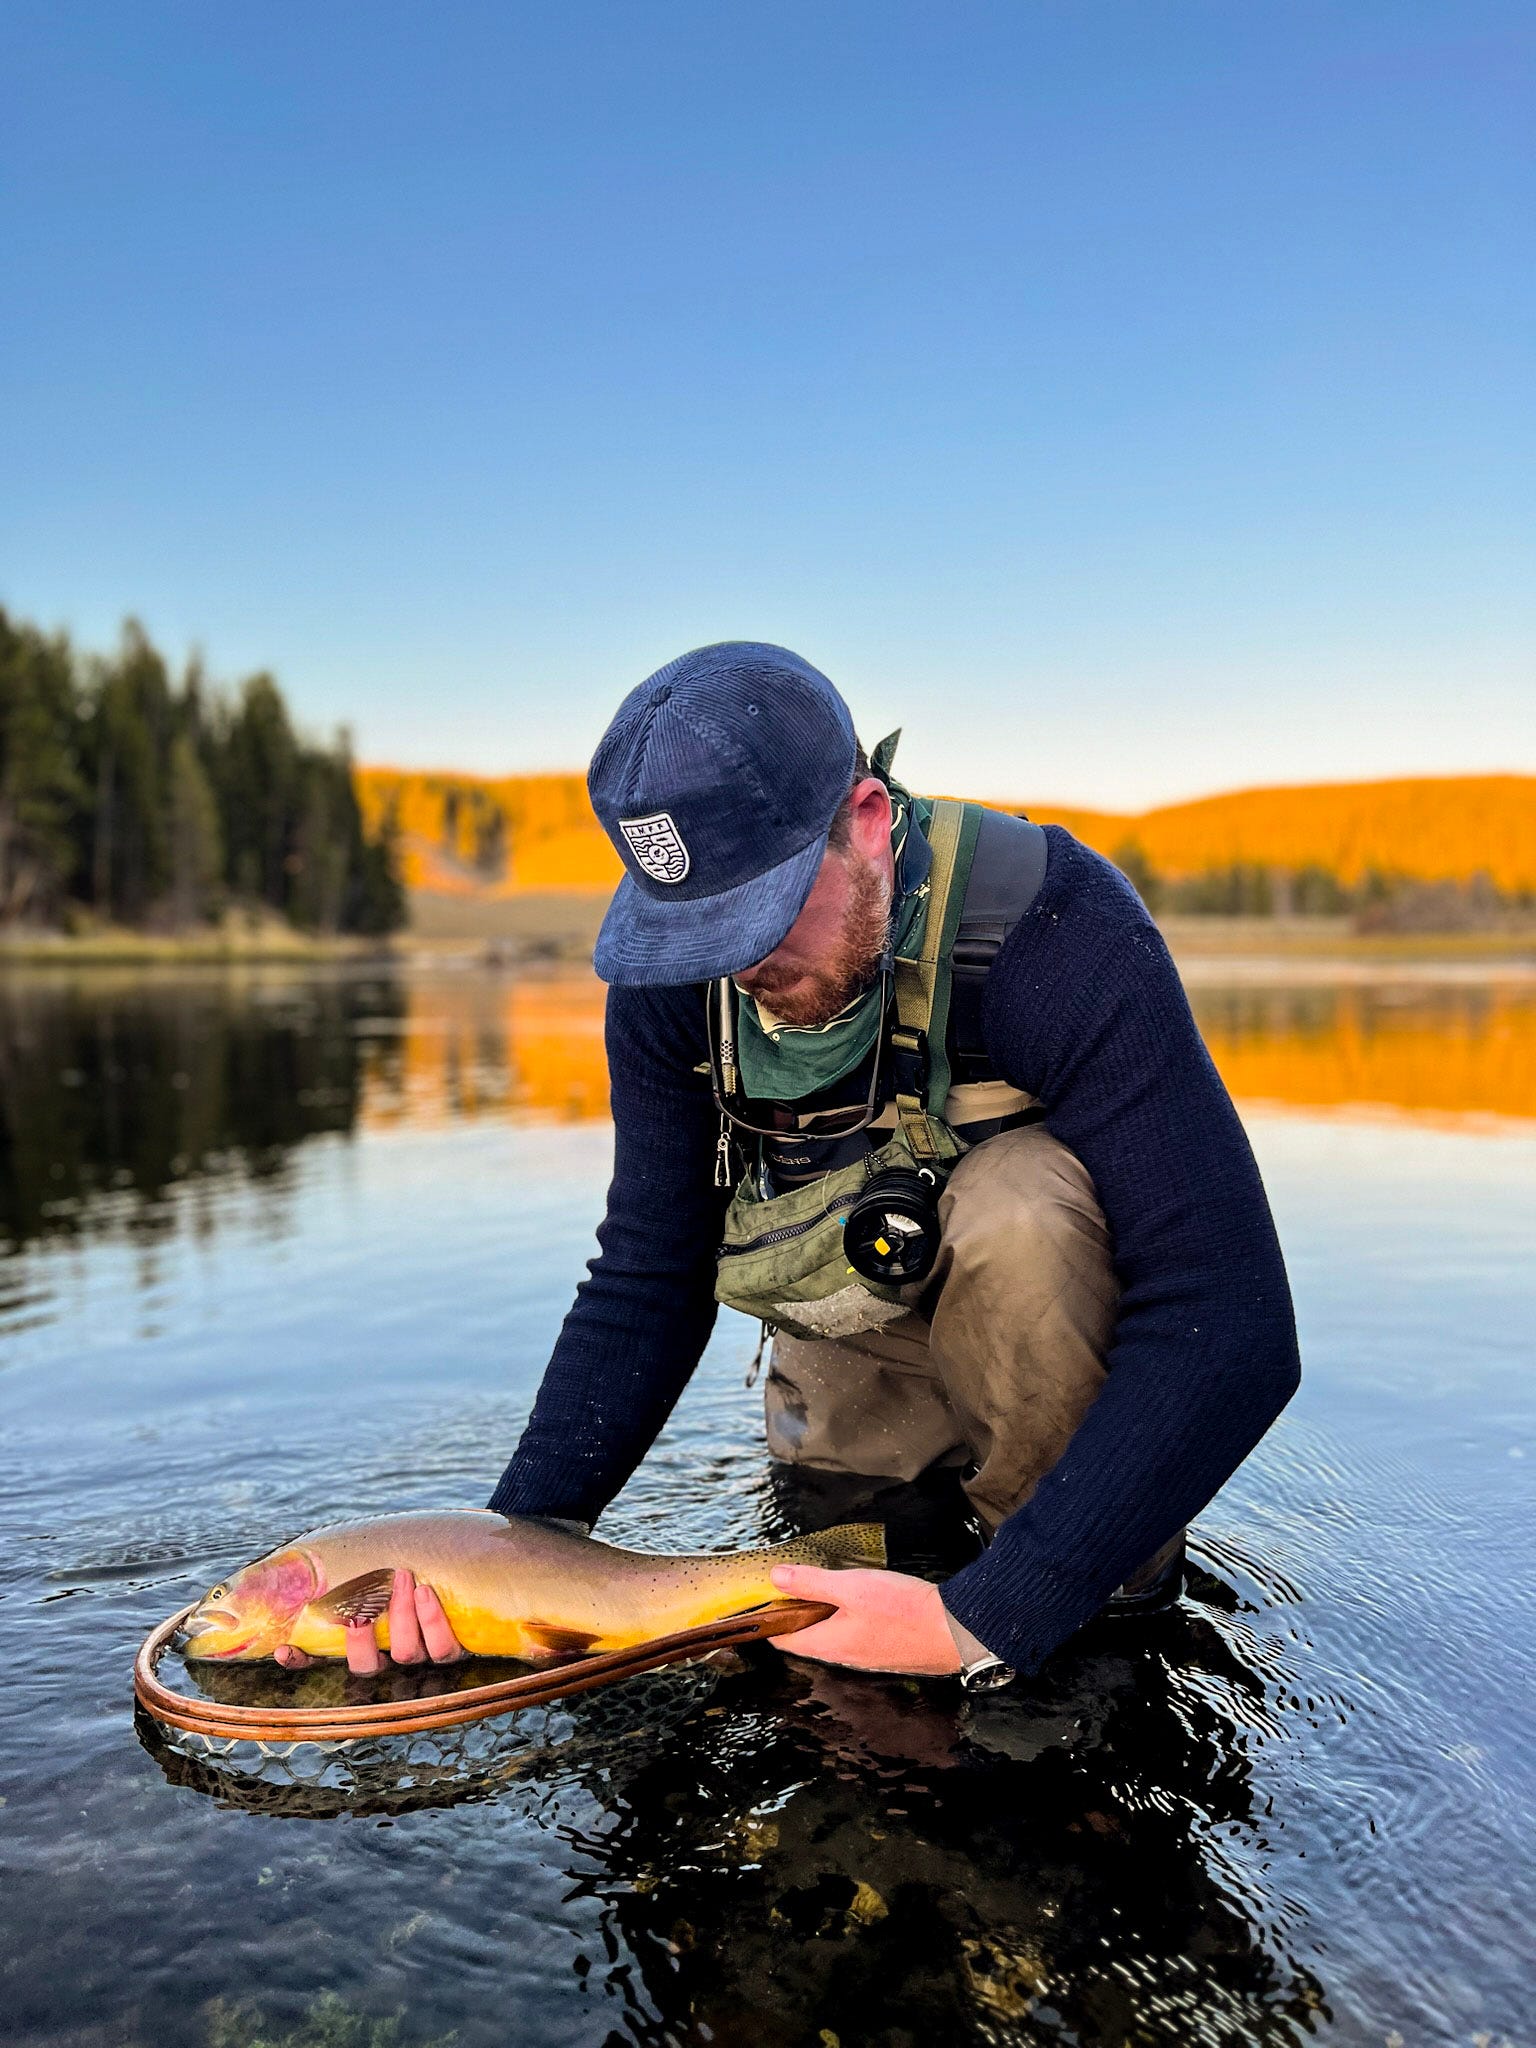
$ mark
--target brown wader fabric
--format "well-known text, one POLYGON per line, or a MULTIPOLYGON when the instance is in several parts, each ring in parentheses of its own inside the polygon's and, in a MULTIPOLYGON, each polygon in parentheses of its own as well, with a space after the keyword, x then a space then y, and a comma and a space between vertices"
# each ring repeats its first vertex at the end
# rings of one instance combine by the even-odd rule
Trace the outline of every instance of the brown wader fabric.
POLYGON ((960 1160, 940 1198, 941 1247, 934 1273, 916 1289, 914 1310, 874 1330, 842 1340, 775 1338, 765 1392, 768 1448, 777 1459, 830 1470, 909 1481, 940 1461, 974 1467, 962 1483, 988 1538, 1059 1459, 1100 1389, 1118 1301, 1108 1230, 1087 1170, 1041 1123, 986 1139, 960 1160))

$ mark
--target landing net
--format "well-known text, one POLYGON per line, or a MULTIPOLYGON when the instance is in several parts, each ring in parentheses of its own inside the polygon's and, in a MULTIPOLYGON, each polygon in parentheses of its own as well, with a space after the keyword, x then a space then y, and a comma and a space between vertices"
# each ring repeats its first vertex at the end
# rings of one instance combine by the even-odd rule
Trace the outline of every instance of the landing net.
POLYGON ((476 1666, 390 1670, 381 1676, 393 1697, 363 1701, 344 1696, 358 1684, 337 1664, 304 1673, 293 1705, 272 1705, 258 1696, 275 1682, 275 1669, 267 1665, 199 1666, 197 1678, 175 1657, 164 1679, 159 1671, 190 1608, 151 1631, 136 1659, 134 1685, 140 1736, 170 1778, 253 1810, 318 1815, 346 1810, 394 1812, 488 1795, 557 1753, 568 1760, 574 1745, 591 1763, 673 1728, 707 1703, 735 1646, 807 1627, 833 1611, 821 1603, 788 1601, 629 1648, 582 1659, 569 1665, 476 1684, 476 1666))

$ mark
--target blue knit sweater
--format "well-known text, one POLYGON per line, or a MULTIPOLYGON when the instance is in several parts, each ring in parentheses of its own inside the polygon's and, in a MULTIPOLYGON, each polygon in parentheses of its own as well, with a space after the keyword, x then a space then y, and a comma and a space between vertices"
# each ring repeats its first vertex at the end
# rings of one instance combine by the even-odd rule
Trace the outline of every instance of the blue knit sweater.
MULTIPOLYGON (((986 1045, 999 1074, 1043 1103, 1049 1128, 1089 1169, 1109 1225, 1122 1295, 1103 1389, 1062 1458, 980 1558, 945 1583, 946 1608, 1011 1666, 1031 1672, 1177 1530, 1202 1509, 1263 1434, 1299 1383, 1297 1344, 1285 1269, 1261 1180, 1241 1124, 1199 1036, 1166 945, 1124 877, 1059 827, 1048 827, 1049 865, 1035 901, 999 953, 988 978, 982 1018, 986 1045)), ((718 1121, 701 1064, 706 1057, 701 989, 611 990, 606 1025, 617 1147, 600 1248, 563 1327, 521 1442, 489 1505, 503 1512, 597 1518, 651 1446, 694 1369, 714 1322, 713 1269, 725 1197, 712 1184, 718 1121)))

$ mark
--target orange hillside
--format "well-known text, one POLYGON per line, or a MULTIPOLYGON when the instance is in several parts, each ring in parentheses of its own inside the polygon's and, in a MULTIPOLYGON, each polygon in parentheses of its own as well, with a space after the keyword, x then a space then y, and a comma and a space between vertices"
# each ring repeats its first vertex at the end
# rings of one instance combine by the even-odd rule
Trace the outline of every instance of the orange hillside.
POLYGON ((366 828, 372 833, 391 807, 401 838, 403 878, 411 888, 461 895, 501 896, 540 891, 611 891, 619 879, 620 863, 590 810, 582 774, 549 774, 486 779, 458 773, 364 768, 355 775, 366 828))
POLYGON ((1059 822, 1107 855, 1134 839, 1156 872, 1176 879, 1243 862, 1294 870, 1313 865, 1329 869, 1348 887, 1371 869, 1416 880, 1468 880, 1481 871, 1503 892, 1536 891, 1536 776, 1511 774, 1398 780, 1245 790, 1151 810, 1141 815, 1103 813, 1041 804, 1028 805, 1029 814, 1042 822, 1059 822))
MULTIPOLYGON (((1317 864, 1352 886, 1369 869, 1418 880, 1469 879, 1481 871, 1503 892, 1536 892, 1536 776, 1509 774, 1243 790, 1129 815, 1027 802, 1031 817, 1061 823, 1106 855, 1135 840, 1158 873, 1178 879, 1241 862, 1294 870, 1317 864)), ((370 831, 392 804, 401 835, 405 878, 413 888, 456 894, 506 896, 548 890, 609 892, 619 878, 619 862, 591 813, 580 774, 552 774, 486 779, 457 773, 359 769, 359 797, 370 831)))

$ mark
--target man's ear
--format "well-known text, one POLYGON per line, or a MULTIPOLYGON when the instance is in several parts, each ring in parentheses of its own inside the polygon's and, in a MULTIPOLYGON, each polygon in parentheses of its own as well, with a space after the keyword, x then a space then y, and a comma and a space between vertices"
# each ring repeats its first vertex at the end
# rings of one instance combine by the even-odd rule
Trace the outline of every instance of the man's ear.
POLYGON ((892 813, 889 792, 881 780, 871 774, 854 785, 849 795, 849 837, 851 846, 868 860, 876 858, 889 847, 892 813))

